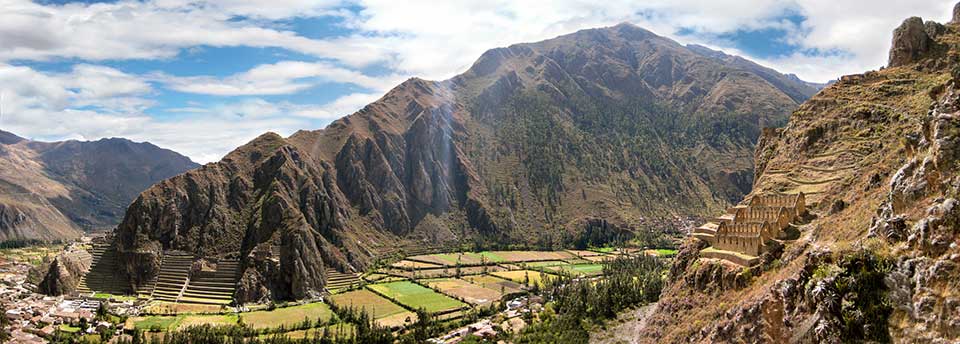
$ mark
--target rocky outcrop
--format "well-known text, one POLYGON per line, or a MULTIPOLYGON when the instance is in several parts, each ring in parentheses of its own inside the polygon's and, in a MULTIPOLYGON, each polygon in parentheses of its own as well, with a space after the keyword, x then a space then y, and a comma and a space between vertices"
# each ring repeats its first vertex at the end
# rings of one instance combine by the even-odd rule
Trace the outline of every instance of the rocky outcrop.
POLYGON ((957 165, 957 145, 960 141, 960 96, 956 62, 958 26, 926 23, 911 17, 897 32, 891 58, 891 68, 844 77, 800 106, 784 129, 762 135, 756 154, 758 173, 751 195, 799 190, 808 194, 809 223, 796 226, 800 238, 783 242, 783 252, 750 270, 748 281, 730 284, 730 273, 719 273, 714 261, 698 258, 701 247, 686 244, 677 256, 657 311, 647 319, 648 326, 633 342, 776 342, 809 343, 879 342, 950 343, 960 340, 960 301, 953 292, 958 287, 960 254, 960 172, 957 165))
POLYGON ((894 31, 892 45, 890 52, 888 66, 893 67, 901 66, 915 62, 919 59, 926 53, 931 50, 934 43, 927 33, 923 20, 918 17, 912 17, 907 19, 894 31))
POLYGON ((79 284, 83 275, 89 268, 90 260, 89 255, 84 251, 72 251, 68 250, 59 254, 46 264, 44 264, 37 270, 44 273, 41 281, 37 284, 38 292, 43 294, 56 296, 69 294, 74 292, 79 284))

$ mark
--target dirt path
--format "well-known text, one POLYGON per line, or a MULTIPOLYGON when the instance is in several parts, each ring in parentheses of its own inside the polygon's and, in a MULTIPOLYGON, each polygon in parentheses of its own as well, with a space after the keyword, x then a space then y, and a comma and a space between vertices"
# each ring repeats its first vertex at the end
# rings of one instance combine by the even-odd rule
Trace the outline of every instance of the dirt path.
POLYGON ((615 344, 628 343, 633 344, 640 343, 637 339, 639 333, 645 330, 648 318, 657 310, 658 303, 654 303, 643 307, 620 314, 616 320, 609 322, 606 330, 599 330, 591 333, 590 343, 597 344, 615 344))

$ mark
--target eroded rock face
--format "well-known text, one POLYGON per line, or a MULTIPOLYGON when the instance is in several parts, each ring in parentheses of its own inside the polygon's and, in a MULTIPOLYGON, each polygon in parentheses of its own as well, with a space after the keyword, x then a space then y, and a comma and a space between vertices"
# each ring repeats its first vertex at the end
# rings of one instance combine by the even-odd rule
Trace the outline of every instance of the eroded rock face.
POLYGON ((40 271, 46 271, 42 279, 37 286, 39 293, 55 296, 69 294, 75 291, 80 282, 84 272, 89 268, 88 262, 83 260, 79 255, 86 254, 86 252, 65 252, 55 256, 49 265, 41 267, 40 271))
POLYGON ((922 19, 918 17, 912 17, 907 19, 894 31, 888 66, 895 67, 912 63, 918 60, 922 55, 930 50, 933 44, 932 40, 927 33, 922 19))
POLYGON ((953 11, 951 23, 960 23, 960 3, 958 3, 954 6, 953 11))

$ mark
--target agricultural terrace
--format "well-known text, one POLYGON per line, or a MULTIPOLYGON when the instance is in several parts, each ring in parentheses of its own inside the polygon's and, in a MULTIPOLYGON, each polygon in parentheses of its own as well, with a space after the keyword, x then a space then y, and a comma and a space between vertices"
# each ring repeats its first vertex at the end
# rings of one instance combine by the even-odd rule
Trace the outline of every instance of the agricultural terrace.
POLYGON ((333 312, 328 305, 320 302, 301 305, 274 309, 267 311, 256 311, 241 314, 241 318, 244 324, 252 328, 257 329, 284 327, 291 327, 301 323, 306 319, 312 322, 321 321, 326 322, 333 316, 333 312))
POLYGON ((412 282, 408 281, 401 281, 388 283, 368 285, 371 290, 411 309, 423 309, 429 313, 440 313, 456 309, 460 309, 466 307, 467 305, 459 301, 412 282))
POLYGON ((557 278, 557 276, 544 272, 529 270, 516 270, 512 271, 507 271, 491 273, 491 275, 518 283, 530 286, 543 284, 545 278, 557 278))
POLYGON ((364 289, 360 289, 329 296, 329 301, 338 308, 352 308, 365 311, 382 326, 389 327, 397 327, 407 325, 416 321, 417 317, 415 313, 409 311, 387 299, 373 292, 364 289))
POLYGON ((459 279, 445 278, 439 279, 423 280, 422 282, 428 285, 432 288, 440 290, 444 294, 452 296, 456 298, 461 299, 473 305, 489 305, 500 300, 502 295, 499 289, 491 289, 459 279))

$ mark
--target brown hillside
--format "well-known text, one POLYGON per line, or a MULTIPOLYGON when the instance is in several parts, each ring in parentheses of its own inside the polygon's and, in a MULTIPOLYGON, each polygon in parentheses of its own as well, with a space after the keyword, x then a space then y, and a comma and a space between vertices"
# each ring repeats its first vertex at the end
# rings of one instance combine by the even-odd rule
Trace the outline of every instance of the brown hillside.
POLYGON ((911 18, 895 31, 889 68, 846 77, 814 96, 793 113, 785 129, 764 133, 757 150, 757 177, 751 195, 805 192, 813 218, 799 224, 800 238, 781 241, 783 249, 765 253, 757 267, 743 268, 722 260, 697 258, 704 244, 692 237, 687 240, 671 273, 672 284, 665 290, 657 309, 632 336, 638 342, 765 342, 772 343, 787 342, 956 342, 960 336, 960 301, 957 297, 960 216, 956 199, 960 185, 957 168, 960 141, 958 57, 960 53, 960 25, 953 23, 943 25, 911 18))

